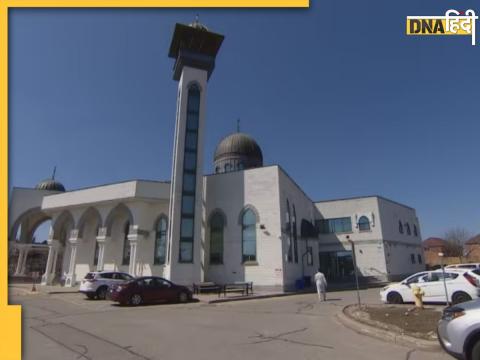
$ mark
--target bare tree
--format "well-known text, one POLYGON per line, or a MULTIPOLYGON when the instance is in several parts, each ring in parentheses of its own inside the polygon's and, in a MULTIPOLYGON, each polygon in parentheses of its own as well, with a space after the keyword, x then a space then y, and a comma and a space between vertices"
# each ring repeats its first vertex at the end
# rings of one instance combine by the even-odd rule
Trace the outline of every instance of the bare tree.
POLYGON ((444 235, 444 239, 446 240, 447 244, 445 251, 445 255, 448 256, 460 257, 463 256, 463 246, 466 241, 472 236, 469 231, 461 227, 456 227, 450 229, 446 231, 444 235))

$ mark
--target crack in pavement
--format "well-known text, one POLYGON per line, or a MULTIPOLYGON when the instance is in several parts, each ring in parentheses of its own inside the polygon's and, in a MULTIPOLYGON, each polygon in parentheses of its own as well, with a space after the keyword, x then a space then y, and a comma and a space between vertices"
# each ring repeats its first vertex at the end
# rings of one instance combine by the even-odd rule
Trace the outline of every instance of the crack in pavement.
POLYGON ((304 328, 286 332, 271 336, 265 335, 257 332, 257 335, 248 337, 251 339, 260 339, 257 341, 251 342, 248 344, 257 344, 269 342, 274 341, 280 341, 304 346, 319 347, 329 349, 334 349, 334 347, 326 345, 317 344, 284 338, 286 336, 306 331, 309 328, 304 328))

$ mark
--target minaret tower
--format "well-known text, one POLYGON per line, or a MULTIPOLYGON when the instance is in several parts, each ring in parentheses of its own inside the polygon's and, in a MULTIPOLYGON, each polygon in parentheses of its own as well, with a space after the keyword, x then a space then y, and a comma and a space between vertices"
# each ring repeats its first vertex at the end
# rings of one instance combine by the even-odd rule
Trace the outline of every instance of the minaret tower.
POLYGON ((188 25, 176 24, 169 52, 169 57, 174 58, 173 79, 179 81, 177 101, 175 137, 174 143, 169 214, 169 223, 167 257, 164 276, 175 282, 186 284, 203 281, 203 273, 201 241, 202 225, 203 171, 203 157, 206 95, 207 83, 214 69, 216 55, 222 43, 224 36, 210 31, 204 26, 198 22, 198 17, 193 24, 188 25))

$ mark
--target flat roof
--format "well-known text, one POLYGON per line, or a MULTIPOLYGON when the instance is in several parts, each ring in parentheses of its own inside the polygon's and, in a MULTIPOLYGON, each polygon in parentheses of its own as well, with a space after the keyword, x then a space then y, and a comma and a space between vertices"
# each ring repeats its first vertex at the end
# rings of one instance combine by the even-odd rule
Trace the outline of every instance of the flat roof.
POLYGON ((369 195, 367 196, 357 196, 342 198, 326 200, 321 200, 313 202, 316 203, 321 203, 339 201, 355 200, 359 199, 374 198, 382 199, 382 200, 390 202, 394 204, 414 210, 416 210, 415 209, 411 207, 393 200, 387 198, 379 195, 369 195))

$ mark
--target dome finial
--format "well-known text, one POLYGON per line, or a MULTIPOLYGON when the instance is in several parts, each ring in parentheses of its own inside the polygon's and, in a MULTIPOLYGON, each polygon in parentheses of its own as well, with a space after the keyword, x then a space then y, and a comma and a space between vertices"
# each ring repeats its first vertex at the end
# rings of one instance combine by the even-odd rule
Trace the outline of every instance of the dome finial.
POLYGON ((241 132, 240 131, 240 118, 238 118, 237 121, 237 133, 241 132))
POLYGON ((56 164, 53 169, 52 178, 52 180, 55 180, 56 168, 56 164))

